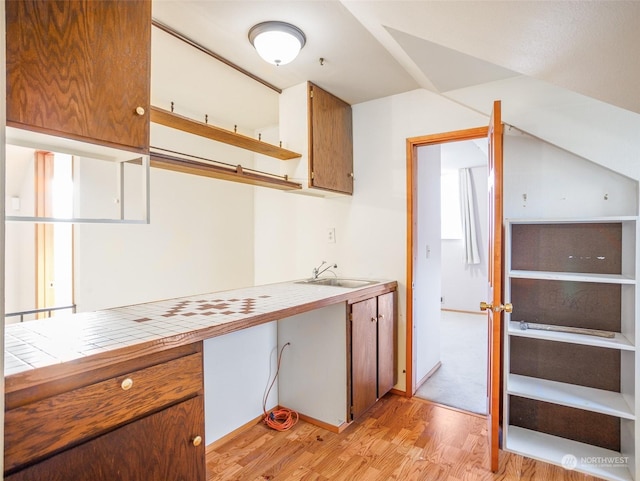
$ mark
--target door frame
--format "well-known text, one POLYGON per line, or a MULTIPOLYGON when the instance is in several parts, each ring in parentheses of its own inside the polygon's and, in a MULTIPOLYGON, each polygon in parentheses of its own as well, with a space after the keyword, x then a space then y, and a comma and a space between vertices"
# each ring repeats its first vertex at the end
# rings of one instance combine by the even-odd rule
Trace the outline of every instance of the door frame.
POLYGON ((413 333, 414 329, 413 316, 413 263, 415 239, 416 208, 415 204, 417 199, 416 190, 417 151, 418 147, 483 138, 486 139, 488 134, 488 126, 407 138, 406 142, 407 174, 407 217, 406 282, 406 367, 405 382, 406 388, 405 393, 406 397, 412 397, 414 393, 416 384, 414 364, 415 360, 413 349, 413 333))

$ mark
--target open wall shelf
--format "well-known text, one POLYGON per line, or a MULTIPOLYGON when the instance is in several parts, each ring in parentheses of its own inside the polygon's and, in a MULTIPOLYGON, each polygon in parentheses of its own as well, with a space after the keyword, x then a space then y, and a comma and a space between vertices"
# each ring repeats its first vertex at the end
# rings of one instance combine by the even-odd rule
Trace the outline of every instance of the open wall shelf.
POLYGON ((260 154, 283 160, 289 160, 301 157, 301 154, 262 141, 257 139, 188 118, 160 108, 151 106, 151 122, 159 124, 216 141, 228 144, 260 154))

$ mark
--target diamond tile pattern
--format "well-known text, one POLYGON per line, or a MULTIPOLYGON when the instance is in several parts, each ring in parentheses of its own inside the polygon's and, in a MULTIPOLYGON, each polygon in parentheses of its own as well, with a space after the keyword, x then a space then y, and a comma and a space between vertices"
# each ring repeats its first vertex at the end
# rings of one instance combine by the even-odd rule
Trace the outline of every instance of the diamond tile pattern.
POLYGON ((97 311, 57 316, 53 318, 5 325, 5 376, 101 353, 204 329, 223 324, 249 320, 254 317, 318 301, 344 293, 350 290, 339 287, 303 284, 288 282, 166 300, 97 311))

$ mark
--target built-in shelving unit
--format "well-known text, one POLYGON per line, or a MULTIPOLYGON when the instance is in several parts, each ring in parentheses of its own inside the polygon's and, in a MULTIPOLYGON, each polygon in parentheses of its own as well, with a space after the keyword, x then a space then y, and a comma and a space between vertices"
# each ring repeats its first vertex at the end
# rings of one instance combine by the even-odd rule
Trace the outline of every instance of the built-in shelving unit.
POLYGON ((508 220, 506 232, 506 270, 505 299, 513 305, 513 311, 505 317, 503 445, 506 450, 610 480, 639 481, 637 459, 639 430, 637 421, 638 407, 636 381, 639 365, 636 349, 638 343, 637 260, 638 219, 634 217, 560 220, 508 220), (590 329, 614 333, 611 338, 577 332, 521 328, 521 321, 552 326, 556 329, 590 329))

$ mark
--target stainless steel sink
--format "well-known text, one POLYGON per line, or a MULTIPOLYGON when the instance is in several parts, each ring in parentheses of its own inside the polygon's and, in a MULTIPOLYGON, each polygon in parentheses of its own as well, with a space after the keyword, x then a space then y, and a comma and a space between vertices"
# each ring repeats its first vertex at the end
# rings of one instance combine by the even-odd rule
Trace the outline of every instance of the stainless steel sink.
POLYGON ((320 278, 316 279, 310 279, 302 281, 295 282, 301 284, 318 285, 331 286, 349 288, 358 288, 367 286, 372 285, 378 283, 378 281, 344 278, 320 278))

